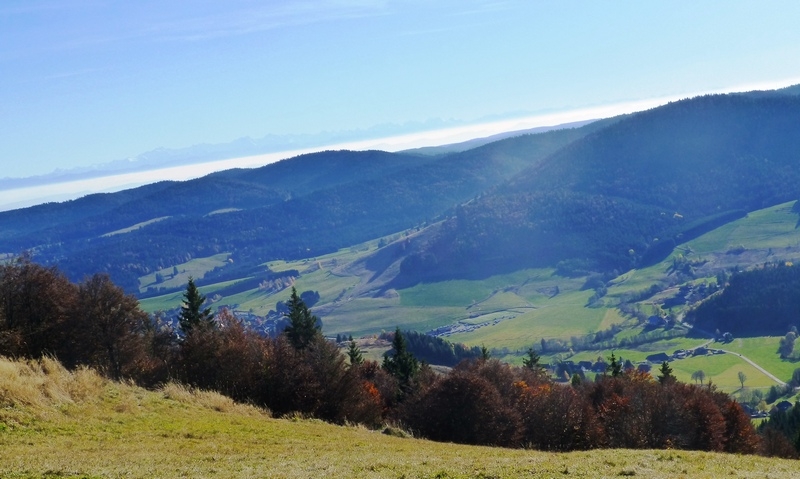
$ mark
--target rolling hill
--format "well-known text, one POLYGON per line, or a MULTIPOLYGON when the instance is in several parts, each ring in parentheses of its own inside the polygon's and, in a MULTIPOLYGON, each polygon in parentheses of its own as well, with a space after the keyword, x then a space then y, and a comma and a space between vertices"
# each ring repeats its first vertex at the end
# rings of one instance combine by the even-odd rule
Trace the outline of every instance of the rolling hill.
POLYGON ((438 236, 405 262, 405 283, 451 278, 483 276, 526 267, 560 266, 564 270, 619 272, 656 262, 667 256, 675 246, 751 211, 800 198, 800 138, 796 134, 796 125, 800 124, 800 97, 789 95, 754 97, 749 95, 714 95, 685 100, 629 116, 568 145, 541 162, 529 168, 474 201, 461 205, 452 217, 442 224, 438 236))
POLYGON ((0 213, 0 252, 13 253, 29 250, 37 261, 57 265, 74 279, 103 270, 130 292, 138 290, 138 277, 187 260, 227 252, 233 254, 231 266, 217 278, 247 275, 267 260, 316 256, 434 219, 448 209, 507 179, 571 142, 603 126, 607 121, 576 128, 518 137, 463 152, 438 156, 340 151, 301 156, 253 170, 229 170, 186 182, 164 182, 118 193, 88 196, 78 200, 0 213), (108 235, 125 229, 125 234, 108 235))

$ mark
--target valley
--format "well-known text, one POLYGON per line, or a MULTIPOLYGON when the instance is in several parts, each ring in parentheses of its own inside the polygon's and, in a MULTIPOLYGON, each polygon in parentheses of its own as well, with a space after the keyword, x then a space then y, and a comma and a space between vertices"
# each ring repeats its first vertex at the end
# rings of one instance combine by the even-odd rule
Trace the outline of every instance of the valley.
MULTIPOLYGON (((694 348, 726 331, 704 331, 685 322, 686 314, 721 291, 730 275, 771 264, 793 264, 800 253, 797 202, 800 180, 794 164, 799 140, 790 126, 800 121, 800 100, 794 88, 780 91, 706 96, 675 102, 652 110, 541 133, 505 138, 475 147, 399 153, 338 151, 304 155, 251 170, 229 170, 186 182, 162 182, 126 191, 0 213, 0 251, 9 256, 25 251, 37 262, 58 267, 74 280, 101 271, 139 298, 142 309, 168 322, 174 319, 188 279, 193 277, 212 309, 227 308, 253 329, 273 334, 283 317, 278 304, 287 301, 291 287, 319 295, 312 306, 328 338, 353 336, 377 359, 390 347, 376 337, 396 329, 422 332, 469 346, 486 346, 493 356, 517 365, 530 347, 535 349, 559 376, 572 365, 614 353, 636 365, 654 354, 694 348)), ((732 353, 676 360, 676 374, 683 379, 700 370, 724 391, 738 394, 749 388, 767 391, 776 381, 732 353), (739 370, 748 377, 745 389, 737 378, 739 370)), ((781 358, 774 343, 790 326, 761 335, 733 338, 760 347, 725 345, 786 382, 796 368, 792 358, 781 358)))
MULTIPOLYGON (((528 269, 478 280, 453 280, 420 284, 398 290, 385 288, 392 276, 380 277, 366 265, 384 248, 426 234, 424 230, 402 232, 318 257, 265 263, 271 272, 298 271, 292 283, 300 290, 319 291, 320 301, 311 309, 322 318, 327 336, 348 335, 363 339, 364 348, 377 358, 391 346, 371 338, 395 328, 422 331, 472 346, 488 345, 496 356, 517 364, 528 347, 535 347, 547 362, 598 360, 614 353, 637 364, 656 353, 695 348, 707 342, 705 335, 694 339, 680 323, 670 330, 648 327, 645 321, 624 315, 617 307, 624 302, 649 316, 655 314, 679 316, 693 304, 684 300, 671 307, 664 307, 689 286, 715 283, 718 272, 752 268, 767 262, 790 262, 800 257, 800 230, 796 228, 798 217, 791 202, 754 212, 677 247, 669 257, 652 266, 623 273, 609 280, 602 306, 586 306, 594 290, 583 288, 589 277, 560 277, 554 269, 528 269), (617 341, 617 347, 593 347, 594 341, 571 352, 575 338, 589 337, 614 326, 619 329, 608 340, 617 341), (551 354, 540 350, 541 339, 562 343, 565 349, 551 354), (656 284, 654 291, 636 302, 629 299, 656 284), (625 339, 643 341, 636 347, 626 347, 619 343, 625 339), (659 335, 677 333, 671 339, 659 339, 659 335), (643 339, 648 332, 652 339, 643 339)), ((778 383, 735 355, 743 354, 785 382, 799 365, 779 358, 777 337, 738 338, 723 347, 735 354, 702 356, 673 362, 678 378, 691 383, 691 373, 701 369, 720 389, 733 393, 742 390, 736 374, 741 371, 747 375, 747 389, 767 390, 778 383)), ((237 279, 200 288, 217 303, 228 306, 241 315, 268 316, 278 301, 288 300, 288 290, 266 291, 257 287, 226 297, 215 297, 215 291, 236 283, 237 279)), ((180 307, 182 292, 142 299, 141 306, 150 313, 180 307)), ((178 271, 191 271, 198 278, 215 266, 213 258, 177 265, 178 271)))

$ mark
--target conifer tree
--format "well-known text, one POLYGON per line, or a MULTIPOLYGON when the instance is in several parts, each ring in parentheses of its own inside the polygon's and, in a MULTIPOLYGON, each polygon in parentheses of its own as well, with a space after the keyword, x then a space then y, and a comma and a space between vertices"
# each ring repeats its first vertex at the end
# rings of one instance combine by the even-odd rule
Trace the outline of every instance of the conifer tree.
POLYGON ((487 361, 490 359, 491 355, 489 349, 484 345, 482 345, 480 349, 480 355, 481 353, 480 359, 483 361, 487 361))
POLYGON ((532 349, 534 348, 529 348, 527 352, 527 357, 524 357, 522 361, 524 367, 533 370, 541 370, 542 368, 540 361, 540 356, 532 349))
POLYGON ((406 341, 399 328, 397 328, 393 340, 394 356, 385 355, 382 368, 392 375, 398 380, 400 387, 400 397, 404 396, 410 392, 413 379, 415 378, 420 369, 420 365, 416 358, 407 349, 406 341))
POLYGON ((362 352, 358 346, 355 341, 351 340, 348 349, 347 354, 350 360, 350 364, 354 366, 362 364, 364 361, 362 352))
POLYGON ((213 320, 214 316, 211 312, 211 308, 202 308, 205 301, 206 297, 200 293, 195 284, 192 277, 190 276, 184 296, 184 300, 178 317, 181 330, 186 334, 197 328, 213 328, 215 324, 213 320))
POLYGON ((618 377, 622 375, 622 365, 617 359, 613 352, 609 359, 609 364, 608 368, 611 373, 611 377, 618 377))
POLYGON ((659 372, 660 370, 660 375, 658 376, 658 380, 660 384, 665 385, 676 380, 672 369, 669 365, 667 361, 664 361, 661 366, 659 372))
POLYGON ((285 329, 284 333, 294 348, 298 350, 305 349, 321 332, 318 318, 311 314, 304 302, 297 294, 295 287, 292 287, 292 292, 290 300, 287 304, 288 310, 284 315, 290 323, 285 329))

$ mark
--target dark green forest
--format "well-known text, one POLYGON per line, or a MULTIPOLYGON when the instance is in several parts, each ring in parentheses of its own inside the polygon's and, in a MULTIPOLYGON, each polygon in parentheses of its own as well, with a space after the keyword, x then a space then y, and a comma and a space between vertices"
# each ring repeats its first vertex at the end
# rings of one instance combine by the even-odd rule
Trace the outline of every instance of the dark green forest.
POLYGON ((778 264, 769 265, 749 271, 733 274, 722 293, 709 298, 687 314, 685 320, 706 331, 732 332, 735 336, 757 336, 772 335, 783 336, 794 327, 800 327, 800 267, 778 264))

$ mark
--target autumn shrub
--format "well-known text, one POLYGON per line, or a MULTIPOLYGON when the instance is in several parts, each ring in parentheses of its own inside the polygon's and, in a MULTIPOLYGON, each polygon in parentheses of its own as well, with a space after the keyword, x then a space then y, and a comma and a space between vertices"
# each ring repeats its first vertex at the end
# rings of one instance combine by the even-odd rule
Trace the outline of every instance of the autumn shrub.
POLYGON ((461 370, 453 372, 435 383, 423 393, 402 405, 402 421, 415 433, 434 440, 486 445, 515 446, 520 444, 521 419, 520 414, 506 403, 497 389, 492 383, 474 372, 461 370))
POLYGON ((267 340, 256 333, 246 328, 228 310, 223 310, 216 317, 215 327, 201 327, 195 328, 185 335, 180 345, 178 359, 178 378, 195 388, 218 391, 240 401, 255 401, 266 386, 267 340))
POLYGON ((529 386, 525 381, 518 381, 515 385, 517 407, 523 419, 522 440, 526 446, 541 450, 558 451, 583 450, 603 445, 603 432, 594 412, 585 395, 574 388, 552 383, 536 384, 529 386))

